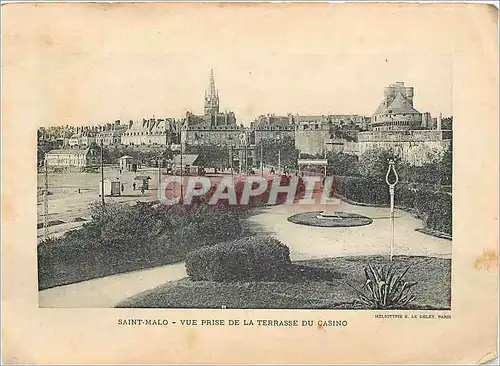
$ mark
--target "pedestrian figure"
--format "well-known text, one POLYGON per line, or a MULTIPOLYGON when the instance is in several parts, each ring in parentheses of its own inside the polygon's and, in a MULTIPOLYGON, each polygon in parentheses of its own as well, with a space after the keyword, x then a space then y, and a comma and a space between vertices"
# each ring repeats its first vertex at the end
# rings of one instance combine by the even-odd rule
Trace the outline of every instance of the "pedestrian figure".
POLYGON ((79 187, 78 189, 78 193, 81 193, 81 191, 79 187))
POLYGON ((134 181, 133 185, 133 189, 135 192, 136 188, 136 184, 134 181))
POLYGON ((141 186, 141 194, 144 194, 145 191, 144 186, 141 186))
POLYGON ((121 191, 124 192, 124 185, 122 182, 121 187, 121 191))

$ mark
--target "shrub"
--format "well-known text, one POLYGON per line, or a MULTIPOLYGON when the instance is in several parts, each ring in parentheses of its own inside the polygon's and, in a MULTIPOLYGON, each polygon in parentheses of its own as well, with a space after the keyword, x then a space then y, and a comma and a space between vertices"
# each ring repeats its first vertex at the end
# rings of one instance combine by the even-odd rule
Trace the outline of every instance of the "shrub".
POLYGON ((358 296, 357 300, 361 303, 372 309, 402 309, 407 307, 416 297, 410 294, 410 289, 418 283, 416 282, 406 282, 404 278, 410 267, 404 268, 398 268, 393 265, 387 265, 380 268, 375 268, 370 264, 364 269, 366 281, 361 290, 359 290, 350 285, 356 291, 358 296))
POLYGON ((93 242, 97 245, 116 248, 123 252, 141 250, 147 252, 154 250, 161 250, 160 246, 167 246, 178 245, 179 249, 213 244, 239 237, 241 233, 241 228, 238 215, 233 212, 230 207, 210 206, 204 203, 189 205, 157 206, 147 203, 138 203, 134 206, 122 205, 107 205, 104 211, 100 206, 93 209, 92 221, 81 231, 87 234, 92 234, 93 242))
POLYGON ((276 239, 269 237, 250 237, 234 241, 203 248, 190 252, 186 258, 186 269, 187 273, 192 280, 203 280, 225 282, 244 280, 250 281, 255 280, 271 279, 289 266, 291 262, 289 255, 289 248, 276 239))
POLYGON ((366 151, 360 156, 359 161, 359 171, 362 176, 368 179, 380 181, 384 181, 385 177, 388 167, 387 163, 389 159, 394 159, 398 164, 400 160, 399 158, 393 149, 371 149, 366 151))
POLYGON ((353 176, 359 176, 359 162, 357 156, 340 152, 327 152, 328 166, 328 175, 353 176))
POLYGON ((41 243, 38 248, 39 287, 44 288, 96 277, 183 260, 187 252, 208 245, 212 245, 229 240, 233 240, 242 236, 239 216, 231 207, 211 206, 205 204, 164 206, 147 203, 139 203, 133 206, 118 204, 107 204, 104 210, 98 203, 92 210, 92 220, 79 229, 67 233, 62 237, 41 243))
POLYGON ((446 193, 436 193, 429 195, 428 200, 429 200, 427 210, 426 212, 428 216, 426 222, 426 227, 435 230, 446 233, 452 236, 452 196, 446 193))
POLYGON ((387 204, 389 201, 389 194, 387 186, 384 182, 375 181, 363 178, 353 177, 344 177, 336 176, 334 180, 336 192, 337 193, 346 198, 360 203, 373 204, 387 204))
MULTIPOLYGON (((438 192, 427 189, 412 189, 411 185, 402 182, 396 186, 395 193, 395 203, 396 207, 415 210, 417 214, 424 216, 426 218, 424 226, 427 228, 452 235, 452 196, 446 192, 438 192)), ((375 181, 357 177, 348 177, 336 176, 334 181, 335 185, 335 192, 341 196, 353 201, 360 203, 371 204, 389 204, 389 191, 385 181, 375 181)))

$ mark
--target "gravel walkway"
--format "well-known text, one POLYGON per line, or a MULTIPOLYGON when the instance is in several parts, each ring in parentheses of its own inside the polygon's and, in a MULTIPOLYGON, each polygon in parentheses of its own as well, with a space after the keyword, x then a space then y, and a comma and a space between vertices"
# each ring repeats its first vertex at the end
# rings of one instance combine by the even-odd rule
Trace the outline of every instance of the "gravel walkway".
MULTIPOLYGON (((352 205, 343 203, 333 209, 345 212, 357 213, 372 218, 374 223, 365 226, 329 228, 313 227, 295 224, 287 221, 288 217, 299 212, 324 210, 326 206, 277 206, 265 209, 260 213, 247 219, 246 223, 261 233, 274 235, 284 243, 290 247, 292 260, 303 260, 330 257, 358 255, 389 254, 390 225, 388 209, 352 205)), ((184 263, 177 263, 156 268, 111 276, 53 288, 39 292, 39 307, 112 307, 127 298, 165 283, 186 277, 184 263)), ((412 255, 451 258, 452 245, 451 241, 430 236, 414 231, 422 226, 422 222, 408 213, 397 210, 396 214, 395 229, 395 255, 412 255)))

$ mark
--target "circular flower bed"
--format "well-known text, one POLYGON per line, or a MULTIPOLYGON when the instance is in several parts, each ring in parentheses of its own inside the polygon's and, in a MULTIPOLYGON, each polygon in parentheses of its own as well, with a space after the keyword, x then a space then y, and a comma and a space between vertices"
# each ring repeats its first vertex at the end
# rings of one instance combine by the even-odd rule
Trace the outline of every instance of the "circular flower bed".
POLYGON ((305 212, 296 214, 289 217, 287 221, 297 224, 320 227, 349 227, 369 225, 374 221, 371 218, 361 215, 353 213, 337 212, 333 212, 313 211, 311 212, 305 212))

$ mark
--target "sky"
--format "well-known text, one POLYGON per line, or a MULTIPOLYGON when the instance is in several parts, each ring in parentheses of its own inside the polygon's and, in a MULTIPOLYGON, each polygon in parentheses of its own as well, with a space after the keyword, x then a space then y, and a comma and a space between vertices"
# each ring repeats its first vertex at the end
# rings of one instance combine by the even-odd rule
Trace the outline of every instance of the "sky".
MULTIPOLYGON (((25 88, 18 102, 33 106, 38 113, 32 113, 41 125, 97 124, 120 119, 124 121, 153 117, 182 117, 186 111, 203 114, 204 92, 207 86, 210 69, 214 69, 216 85, 219 91, 221 110, 234 110, 238 122, 247 125, 258 115, 269 113, 280 115, 295 113, 307 115, 346 114, 371 115, 381 101, 384 87, 399 80, 414 88, 414 105, 420 112, 429 112, 434 116, 441 112, 445 116, 452 115, 452 59, 445 50, 434 50, 419 43, 418 35, 407 34, 397 41, 381 43, 383 39, 399 29, 374 29, 370 32, 361 31, 348 12, 338 11, 328 14, 296 8, 281 13, 277 7, 267 7, 265 12, 259 7, 249 8, 223 5, 209 7, 161 6, 153 8, 125 6, 91 6, 60 8, 42 7, 37 10, 37 17, 10 32, 6 32, 4 39, 5 56, 3 62, 5 73, 18 75, 15 84, 25 88)), ((412 19, 401 16, 401 25, 412 19)))

